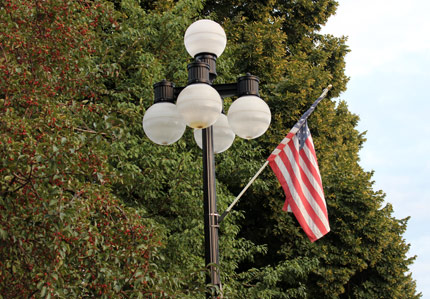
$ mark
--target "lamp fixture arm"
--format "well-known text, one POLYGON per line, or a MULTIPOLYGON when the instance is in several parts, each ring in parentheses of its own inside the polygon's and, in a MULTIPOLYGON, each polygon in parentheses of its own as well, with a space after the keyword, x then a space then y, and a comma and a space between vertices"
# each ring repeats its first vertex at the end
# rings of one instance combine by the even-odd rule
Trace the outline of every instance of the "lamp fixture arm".
MULTIPOLYGON (((245 75, 247 76, 240 77, 236 83, 215 84, 211 85, 218 92, 222 98, 226 98, 236 96, 251 95, 255 95, 259 97, 258 78, 249 74, 245 75)), ((173 91, 173 95, 175 101, 179 94, 185 87, 173 87, 172 85, 173 91)), ((154 84, 154 89, 157 88, 154 84)))

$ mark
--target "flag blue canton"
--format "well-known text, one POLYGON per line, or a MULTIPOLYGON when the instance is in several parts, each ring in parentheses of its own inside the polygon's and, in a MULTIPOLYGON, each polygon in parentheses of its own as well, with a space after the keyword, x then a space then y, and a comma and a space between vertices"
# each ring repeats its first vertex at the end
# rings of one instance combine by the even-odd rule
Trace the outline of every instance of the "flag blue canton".
POLYGON ((298 131, 296 136, 297 136, 299 143, 299 150, 302 150, 305 144, 306 139, 307 139, 310 134, 309 127, 308 129, 307 120, 302 126, 299 131, 298 131))

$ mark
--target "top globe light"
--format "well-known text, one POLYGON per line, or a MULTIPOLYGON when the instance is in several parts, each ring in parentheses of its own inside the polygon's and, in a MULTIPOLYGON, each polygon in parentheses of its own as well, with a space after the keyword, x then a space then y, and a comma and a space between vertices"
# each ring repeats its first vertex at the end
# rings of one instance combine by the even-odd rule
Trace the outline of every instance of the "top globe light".
POLYGON ((197 54, 208 53, 216 55, 218 57, 222 54, 225 48, 227 41, 226 35, 222 27, 217 23, 211 20, 198 20, 189 26, 185 33, 184 40, 185 46, 188 53, 194 58, 197 54))

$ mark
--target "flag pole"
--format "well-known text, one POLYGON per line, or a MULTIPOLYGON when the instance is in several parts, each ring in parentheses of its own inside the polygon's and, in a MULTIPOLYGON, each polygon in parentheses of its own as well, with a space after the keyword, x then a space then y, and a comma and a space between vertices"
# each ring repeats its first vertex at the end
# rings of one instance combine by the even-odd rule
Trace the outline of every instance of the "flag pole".
MULTIPOLYGON (((218 224, 220 224, 223 220, 229 213, 233 207, 239 200, 246 191, 250 186, 256 179, 269 163, 268 159, 263 165, 252 178, 239 194, 226 210, 223 213, 219 218, 218 220, 218 224)), ((325 88, 320 96, 311 107, 306 111, 302 117, 302 118, 306 119, 313 111, 318 103, 324 98, 325 98, 328 92, 332 87, 331 83, 330 85, 329 85, 325 88)), ((287 136, 291 133, 295 134, 298 130, 297 124, 296 124, 287 136)), ((288 144, 288 142, 292 137, 290 138, 286 137, 283 142, 288 144)))
POLYGON ((243 189, 240 193, 230 205, 223 213, 220 217, 218 221, 218 223, 221 223, 222 221, 229 212, 242 196, 245 192, 256 179, 268 164, 269 162, 270 161, 266 161, 263 165, 257 172, 254 176, 243 189))

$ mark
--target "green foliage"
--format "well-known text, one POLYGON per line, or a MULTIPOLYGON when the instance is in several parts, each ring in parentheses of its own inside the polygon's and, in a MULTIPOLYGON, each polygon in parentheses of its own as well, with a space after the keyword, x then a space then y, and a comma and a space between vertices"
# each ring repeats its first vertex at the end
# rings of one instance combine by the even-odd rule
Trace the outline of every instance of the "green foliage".
POLYGON ((108 154, 105 150, 121 131, 98 100, 98 73, 94 71, 92 55, 102 56, 97 50, 100 45, 99 31, 107 32, 106 26, 115 24, 109 20, 110 8, 99 2, 87 1, 51 1, 8 1, 0 7, 1 38, 0 129, 0 295, 4 298, 30 298, 125 297, 130 298, 159 296, 169 291, 174 280, 166 281, 155 263, 164 233, 154 221, 142 218, 145 209, 127 207, 113 194, 112 188, 118 179, 108 163, 108 154))

